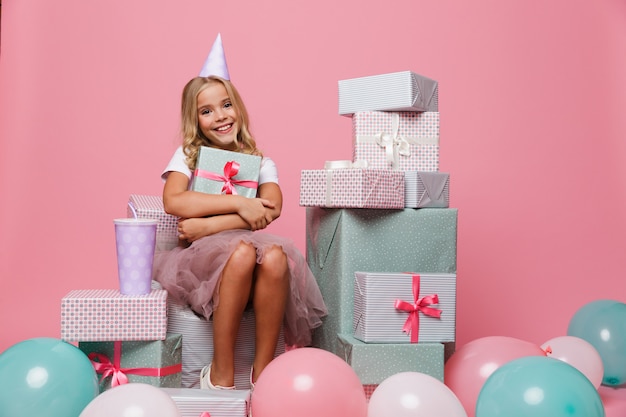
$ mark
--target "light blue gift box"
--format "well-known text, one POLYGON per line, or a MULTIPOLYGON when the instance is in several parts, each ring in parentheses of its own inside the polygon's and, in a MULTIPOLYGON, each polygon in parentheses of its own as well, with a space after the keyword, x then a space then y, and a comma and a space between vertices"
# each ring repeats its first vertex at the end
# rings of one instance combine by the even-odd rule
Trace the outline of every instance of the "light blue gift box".
MULTIPOLYGON (((182 368, 182 334, 168 333, 165 340, 145 341, 121 341, 121 353, 120 369, 128 378, 128 383, 143 383, 159 387, 181 388, 182 368), (148 368, 154 371, 158 370, 165 375, 159 376, 148 376, 137 374, 133 368, 148 368)), ((102 363, 109 362, 114 365, 115 348, 116 342, 79 342, 78 348, 87 355, 94 354, 102 355, 94 361, 102 363)), ((110 389, 112 381, 111 375, 102 379, 100 374, 100 392, 110 389)))
POLYGON ((307 261, 316 278, 329 312, 321 327, 314 331, 313 345, 337 354, 337 334, 351 334, 353 321, 354 291, 354 274, 358 271, 371 271, 382 270, 390 272, 418 271, 423 272, 457 273, 457 208, 431 208, 394 210, 372 209, 334 209, 315 207, 306 207, 306 239, 307 261))
POLYGON ((197 162, 191 186, 191 190, 212 194, 236 194, 251 198, 256 197, 261 163, 262 158, 259 156, 230 151, 202 146, 199 151, 197 162), (222 188, 226 185, 231 185, 235 192, 224 192, 222 188), (229 164, 234 162, 239 166, 230 166, 229 164))
POLYGON ((349 364, 355 372, 363 385, 376 385, 388 378, 400 372, 418 372, 427 374, 444 382, 444 345, 439 343, 395 344, 365 343, 348 334, 338 334, 338 350, 337 354, 349 364))

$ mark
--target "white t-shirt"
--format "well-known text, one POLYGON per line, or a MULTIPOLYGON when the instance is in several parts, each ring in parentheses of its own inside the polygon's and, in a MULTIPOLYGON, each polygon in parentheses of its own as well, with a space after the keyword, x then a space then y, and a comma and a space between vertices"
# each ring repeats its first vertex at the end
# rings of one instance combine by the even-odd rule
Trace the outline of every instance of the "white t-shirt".
MULTIPOLYGON (((162 173, 161 178, 165 181, 169 173, 173 171, 182 173, 189 178, 189 185, 192 182, 193 172, 190 170, 185 161, 186 157, 183 151, 182 144, 176 150, 168 165, 166 167, 162 173)), ((276 164, 269 158, 263 156, 261 163, 258 185, 270 182, 278 183, 278 174, 276 164)))

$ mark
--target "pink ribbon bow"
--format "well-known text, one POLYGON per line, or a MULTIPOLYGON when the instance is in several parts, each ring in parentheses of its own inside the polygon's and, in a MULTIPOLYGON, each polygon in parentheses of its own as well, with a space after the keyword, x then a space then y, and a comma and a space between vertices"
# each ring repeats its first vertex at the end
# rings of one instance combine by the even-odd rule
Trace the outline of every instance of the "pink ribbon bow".
POLYGON ((234 186, 234 185, 238 185, 254 189, 258 189, 258 182, 249 180, 239 180, 232 178, 238 174, 241 165, 235 161, 229 161, 224 166, 223 175, 217 174, 212 172, 199 169, 195 169, 195 176, 212 180, 224 182, 221 192, 224 194, 238 194, 234 186))
POLYGON ((87 355, 98 374, 102 374, 101 381, 108 376, 112 376, 111 387, 122 385, 128 383, 128 378, 126 374, 130 374, 144 376, 160 377, 182 372, 182 364, 173 365, 162 368, 121 368, 121 341, 114 341, 114 358, 113 362, 104 354, 93 352, 87 355))
POLYGON ((411 343, 418 343, 419 325, 419 312, 432 317, 440 318, 441 314, 441 310, 434 308, 428 306, 439 303, 438 296, 437 294, 426 296, 419 298, 420 284, 420 276, 416 274, 412 274, 412 288, 414 300, 414 304, 398 299, 395 302, 395 308, 410 313, 404 325, 402 331, 411 335, 411 343))

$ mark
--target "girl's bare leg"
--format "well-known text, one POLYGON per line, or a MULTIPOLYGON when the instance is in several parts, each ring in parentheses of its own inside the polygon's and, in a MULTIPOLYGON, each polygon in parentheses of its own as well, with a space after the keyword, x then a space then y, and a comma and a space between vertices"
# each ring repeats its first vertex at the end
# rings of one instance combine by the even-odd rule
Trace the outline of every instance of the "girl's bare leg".
POLYGON ((289 292, 289 275, 287 259, 281 247, 275 247, 265 253, 262 263, 256 266, 255 281, 253 292, 253 305, 255 313, 256 337, 255 341, 256 347, 252 378, 254 382, 263 370, 274 357, 278 338, 283 325, 287 299, 289 292))
POLYGON ((236 339, 243 313, 250 297, 253 275, 256 264, 256 251, 253 246, 242 242, 232 254, 224 268, 219 289, 219 303, 213 314, 213 320, 214 338, 213 343, 214 351, 211 369, 211 382, 215 385, 219 385, 227 387, 234 385, 234 352, 236 339))

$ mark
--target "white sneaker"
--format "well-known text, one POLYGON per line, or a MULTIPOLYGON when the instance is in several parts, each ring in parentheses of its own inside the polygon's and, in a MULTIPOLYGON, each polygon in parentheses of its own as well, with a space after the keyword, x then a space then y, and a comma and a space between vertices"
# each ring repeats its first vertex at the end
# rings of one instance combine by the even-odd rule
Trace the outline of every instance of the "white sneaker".
POLYGON ((200 383, 201 389, 225 390, 235 390, 235 386, 227 387, 222 386, 218 385, 213 385, 210 378, 211 364, 209 364, 202 369, 200 375, 200 383))

